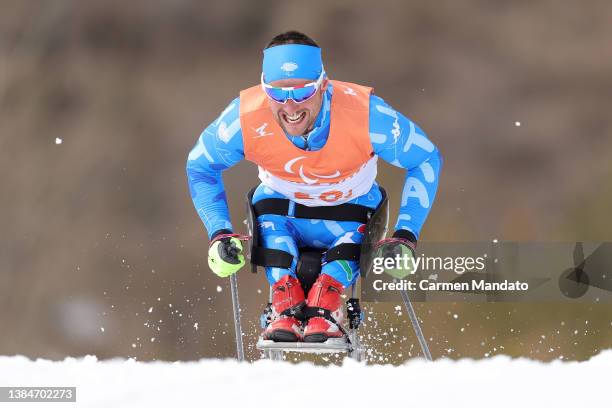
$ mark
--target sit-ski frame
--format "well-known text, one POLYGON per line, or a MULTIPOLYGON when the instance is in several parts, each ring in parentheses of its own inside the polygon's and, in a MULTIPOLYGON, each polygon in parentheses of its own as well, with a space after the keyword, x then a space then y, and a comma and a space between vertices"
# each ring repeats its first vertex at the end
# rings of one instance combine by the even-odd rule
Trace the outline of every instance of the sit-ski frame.
MULTIPOLYGON (((289 352, 293 352, 319 354, 331 354, 346 353, 351 358, 357 361, 361 361, 365 360, 365 350, 362 346, 357 331, 362 319, 362 315, 358 301, 355 297, 356 292, 355 288, 355 284, 351 285, 352 296, 347 303, 349 326, 348 331, 339 325, 340 330, 344 333, 344 336, 339 338, 331 338, 321 343, 295 342, 275 342, 271 340, 265 340, 260 336, 255 347, 263 352, 264 358, 275 360, 283 360, 284 353, 289 352)), ((268 306, 264 312, 261 319, 262 323, 262 328, 265 328, 269 322, 270 307, 268 306)), ((271 301, 272 292, 270 292, 270 303, 271 301)))
MULTIPOLYGON (((353 304, 350 301, 355 300, 356 284, 351 286, 352 294, 349 304, 349 330, 341 329, 345 334, 342 338, 330 339, 322 343, 292 342, 276 342, 259 338, 255 347, 263 352, 265 358, 272 360, 283 360, 284 353, 291 352, 322 354, 331 354, 346 353, 349 357, 358 361, 364 361, 366 357, 366 352, 360 341, 357 330, 362 319, 362 313, 359 309, 359 303, 353 304)), ((232 301, 234 316, 237 353, 237 359, 240 361, 244 360, 244 355, 240 315, 240 310, 237 287, 237 279, 235 273, 231 278, 232 301)), ((428 361, 432 361, 432 357, 407 291, 402 291, 402 300, 407 311, 424 356, 428 361)), ((262 326, 270 322, 265 311, 262 317, 262 326)), ((271 291, 269 300, 271 301, 271 291)))

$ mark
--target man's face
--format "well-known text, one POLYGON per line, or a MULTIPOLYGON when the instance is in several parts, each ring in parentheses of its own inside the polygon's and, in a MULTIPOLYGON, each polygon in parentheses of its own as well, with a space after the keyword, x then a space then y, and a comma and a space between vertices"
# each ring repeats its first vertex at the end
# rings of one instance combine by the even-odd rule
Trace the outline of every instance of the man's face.
MULTIPOLYGON (((285 104, 281 104, 269 98, 268 99, 271 110, 276 120, 284 131, 288 134, 294 136, 304 135, 311 130, 322 106, 323 93, 326 89, 328 84, 328 80, 324 79, 320 87, 312 97, 306 101, 299 104, 289 98, 285 104)), ((271 82, 270 85, 276 87, 292 87, 314 82, 310 80, 291 78, 293 79, 284 79, 271 82)))

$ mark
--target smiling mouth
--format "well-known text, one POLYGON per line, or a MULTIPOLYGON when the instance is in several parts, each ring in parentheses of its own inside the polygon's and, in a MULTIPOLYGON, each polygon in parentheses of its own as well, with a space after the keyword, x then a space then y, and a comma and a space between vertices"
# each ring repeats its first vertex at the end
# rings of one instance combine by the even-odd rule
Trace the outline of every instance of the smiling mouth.
POLYGON ((281 115, 284 121, 289 124, 291 125, 295 125, 299 124, 303 121, 306 116, 306 111, 301 111, 303 112, 292 114, 294 115, 289 115, 283 112, 281 115))

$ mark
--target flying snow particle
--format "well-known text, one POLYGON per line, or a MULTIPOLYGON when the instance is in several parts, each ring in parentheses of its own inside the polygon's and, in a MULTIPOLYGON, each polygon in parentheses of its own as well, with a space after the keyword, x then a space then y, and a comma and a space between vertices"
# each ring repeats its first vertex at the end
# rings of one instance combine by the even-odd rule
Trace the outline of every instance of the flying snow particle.
POLYGON ((199 325, 196 321, 196 323, 194 323, 193 328, 194 326, 195 330, 198 330, 199 329, 199 325))
POLYGON ((151 307, 148 309, 148 313, 152 313, 153 309, 153 307, 151 307))
POLYGON ((100 327, 100 331, 103 332, 105 331, 105 328, 104 327, 100 327))
POLYGON ((516 123, 514 123, 516 127, 520 127, 521 126, 521 122, 517 121, 514 122, 516 123))
POLYGON ((62 144, 63 140, 61 138, 57 138, 56 136, 55 143, 57 145, 58 145, 62 144))
POLYGON ((218 291, 216 292, 221 292, 222 291, 222 287, 221 286, 217 286, 216 290, 218 291))

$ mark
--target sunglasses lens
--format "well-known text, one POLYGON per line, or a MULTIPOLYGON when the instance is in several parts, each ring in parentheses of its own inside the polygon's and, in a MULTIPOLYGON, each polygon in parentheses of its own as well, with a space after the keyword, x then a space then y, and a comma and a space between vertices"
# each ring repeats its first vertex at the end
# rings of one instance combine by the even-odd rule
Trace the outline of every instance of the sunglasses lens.
POLYGON ((302 102, 308 99, 314 95, 316 91, 317 88, 314 86, 307 86, 307 87, 295 89, 292 91, 293 95, 293 98, 295 102, 302 102))
POLYGON ((268 96, 275 101, 280 103, 284 103, 287 100, 289 92, 285 91, 280 88, 265 88, 265 90, 268 96))

